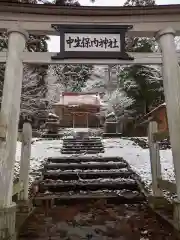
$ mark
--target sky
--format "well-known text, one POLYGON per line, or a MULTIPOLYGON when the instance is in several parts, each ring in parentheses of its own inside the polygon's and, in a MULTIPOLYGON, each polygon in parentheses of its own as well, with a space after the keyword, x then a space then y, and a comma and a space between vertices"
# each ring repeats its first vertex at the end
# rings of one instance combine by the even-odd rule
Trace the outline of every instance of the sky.
MULTIPOLYGON (((93 3, 89 0, 79 0, 79 1, 81 5, 92 6, 122 6, 126 0, 95 0, 95 3, 93 3)), ((48 41, 48 47, 50 52, 59 52, 60 48, 59 37, 51 36, 50 37, 50 41, 48 41)), ((173 4, 180 4, 180 0, 156 0, 156 4, 160 5, 173 4)))
MULTIPOLYGON (((122 6, 126 0, 96 0, 95 3, 92 4, 89 0, 81 0, 79 1, 81 5, 97 6, 122 6)), ((160 5, 169 4, 180 4, 180 0, 156 0, 156 4, 160 5)))

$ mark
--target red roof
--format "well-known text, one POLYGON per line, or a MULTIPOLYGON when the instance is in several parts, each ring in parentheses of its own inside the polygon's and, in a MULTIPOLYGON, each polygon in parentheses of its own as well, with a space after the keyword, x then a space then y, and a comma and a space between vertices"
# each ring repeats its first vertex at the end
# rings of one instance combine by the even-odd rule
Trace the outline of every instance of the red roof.
POLYGON ((62 95, 60 97, 60 101, 53 105, 70 106, 79 106, 84 105, 99 106, 101 105, 101 101, 99 95, 95 93, 80 93, 68 92, 64 92, 66 93, 62 93, 62 95))

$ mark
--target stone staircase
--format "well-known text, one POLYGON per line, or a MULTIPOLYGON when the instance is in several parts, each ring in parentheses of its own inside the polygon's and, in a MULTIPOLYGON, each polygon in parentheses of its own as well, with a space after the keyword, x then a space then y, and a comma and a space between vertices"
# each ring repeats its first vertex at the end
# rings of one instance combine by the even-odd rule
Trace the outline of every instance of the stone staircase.
POLYGON ((92 157, 88 156, 82 156, 78 157, 72 156, 62 156, 55 158, 48 158, 43 170, 42 177, 38 184, 38 192, 34 199, 34 203, 36 206, 41 205, 43 200, 50 200, 55 205, 69 202, 90 200, 105 199, 109 202, 126 203, 139 203, 144 200, 144 196, 140 192, 137 182, 134 178, 134 174, 127 163, 122 158, 116 157, 100 157, 96 156, 92 157))
POLYGON ((62 154, 92 154, 103 153, 104 151, 104 147, 100 138, 94 137, 88 137, 84 138, 67 138, 63 139, 63 145, 61 151, 62 154))
POLYGON ((59 133, 45 133, 41 135, 41 139, 42 138, 46 140, 58 140, 62 138, 63 136, 63 134, 59 133))

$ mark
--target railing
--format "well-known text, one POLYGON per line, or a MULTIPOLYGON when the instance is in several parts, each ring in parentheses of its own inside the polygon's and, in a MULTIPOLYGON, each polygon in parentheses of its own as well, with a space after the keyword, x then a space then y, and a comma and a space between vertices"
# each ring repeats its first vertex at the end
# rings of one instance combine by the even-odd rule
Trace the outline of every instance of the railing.
MULTIPOLYGON (((7 207, 6 204, 4 209, 1 205, 0 216, 0 239, 16 239, 16 235, 18 235, 18 231, 31 212, 32 210, 31 203, 28 199, 29 172, 30 156, 31 149, 32 129, 30 123, 24 123, 23 127, 22 138, 21 158, 20 165, 20 169, 19 178, 18 182, 14 183, 13 187, 12 198, 12 202, 11 204, 7 203, 7 207)), ((11 181, 11 179, 8 180, 11 181)))
MULTIPOLYGON (((140 182, 140 186, 149 200, 149 204, 156 212, 159 215, 167 221, 172 225, 180 232, 180 203, 179 199, 180 199, 179 195, 177 191, 177 184, 175 180, 174 182, 164 179, 162 179, 161 168, 160 151, 159 146, 159 142, 169 137, 169 133, 166 125, 163 130, 158 131, 158 124, 155 115, 151 116, 149 113, 148 119, 140 122, 136 125, 148 124, 148 137, 150 156, 151 171, 152 181, 152 194, 148 193, 144 188, 144 184, 143 186, 140 182), (165 192, 170 196, 174 195, 173 198, 167 198, 167 194, 165 196, 165 192)), ((177 178, 177 176, 174 177, 177 178)))

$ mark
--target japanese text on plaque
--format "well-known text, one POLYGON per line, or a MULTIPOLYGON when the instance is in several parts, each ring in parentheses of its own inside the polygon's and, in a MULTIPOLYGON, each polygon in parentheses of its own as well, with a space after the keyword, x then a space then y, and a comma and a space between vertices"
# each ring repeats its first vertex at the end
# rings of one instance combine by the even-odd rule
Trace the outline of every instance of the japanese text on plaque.
POLYGON ((116 38, 112 38, 102 37, 98 39, 97 38, 83 37, 76 36, 74 37, 69 36, 68 40, 67 38, 66 40, 66 44, 67 44, 69 48, 101 48, 108 49, 108 48, 112 49, 116 48, 120 48, 118 40, 116 38))

